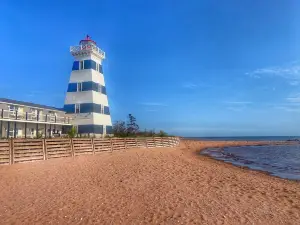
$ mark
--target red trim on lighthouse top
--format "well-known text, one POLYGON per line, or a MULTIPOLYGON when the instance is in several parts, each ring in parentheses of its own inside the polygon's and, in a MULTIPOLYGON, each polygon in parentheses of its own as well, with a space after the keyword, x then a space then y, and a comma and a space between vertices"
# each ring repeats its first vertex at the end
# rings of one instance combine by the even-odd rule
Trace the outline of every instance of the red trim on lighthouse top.
POLYGON ((92 40, 90 36, 88 35, 86 35, 85 39, 81 40, 79 44, 81 44, 81 42, 91 42, 95 44, 96 46, 96 42, 92 40))

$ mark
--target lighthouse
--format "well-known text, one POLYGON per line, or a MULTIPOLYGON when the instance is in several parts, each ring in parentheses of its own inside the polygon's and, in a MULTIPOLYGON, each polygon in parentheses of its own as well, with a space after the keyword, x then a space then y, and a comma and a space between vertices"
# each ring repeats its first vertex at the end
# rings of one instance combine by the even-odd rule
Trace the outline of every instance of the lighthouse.
POLYGON ((102 62, 105 58, 105 54, 87 34, 86 38, 80 41, 78 46, 70 46, 70 52, 74 58, 72 70, 69 81, 65 100, 64 109, 66 113, 71 114, 74 118, 73 124, 77 129, 77 133, 85 135, 93 135, 97 137, 101 137, 112 134, 112 126, 109 106, 102 66, 102 62))

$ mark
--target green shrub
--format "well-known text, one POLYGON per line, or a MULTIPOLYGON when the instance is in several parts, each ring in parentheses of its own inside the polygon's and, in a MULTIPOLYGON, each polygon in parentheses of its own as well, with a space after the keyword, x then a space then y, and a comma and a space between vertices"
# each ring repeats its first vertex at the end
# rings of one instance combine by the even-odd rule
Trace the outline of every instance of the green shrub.
POLYGON ((43 138, 43 133, 42 132, 38 132, 36 136, 37 139, 39 139, 43 138))
POLYGON ((167 133, 162 130, 160 130, 160 131, 157 135, 157 136, 162 137, 166 137, 169 135, 167 133))
POLYGON ((68 137, 71 138, 75 138, 77 134, 77 131, 75 127, 73 126, 68 132, 68 137))

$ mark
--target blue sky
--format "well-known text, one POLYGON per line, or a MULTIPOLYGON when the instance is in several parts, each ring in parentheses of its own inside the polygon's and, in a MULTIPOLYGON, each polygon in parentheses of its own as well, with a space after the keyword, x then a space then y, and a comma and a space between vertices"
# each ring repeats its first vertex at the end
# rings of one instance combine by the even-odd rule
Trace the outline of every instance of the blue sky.
POLYGON ((69 51, 69 45, 75 45, 88 33, 106 53, 107 57, 103 64, 108 95, 113 121, 126 119, 128 113, 134 114, 142 129, 163 129, 170 133, 188 136, 300 135, 300 1, 278 0, 239 0, 217 1, 208 0, 170 1, 159 0, 145 1, 136 0, 123 1, 119 0, 95 1, 16 1, 3 0, 1 4, 0 24, 1 32, 1 73, 0 96, 20 100, 62 107, 73 61, 69 51))

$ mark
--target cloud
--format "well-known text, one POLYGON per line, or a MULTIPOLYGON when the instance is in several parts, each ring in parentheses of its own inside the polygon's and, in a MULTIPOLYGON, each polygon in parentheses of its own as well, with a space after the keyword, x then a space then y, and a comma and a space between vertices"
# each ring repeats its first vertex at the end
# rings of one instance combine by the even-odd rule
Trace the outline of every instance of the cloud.
POLYGON ((252 104, 252 102, 246 101, 226 101, 223 103, 228 104, 239 105, 243 105, 252 104))
POLYGON ((293 95, 292 95, 286 98, 287 101, 291 103, 300 103, 300 93, 298 93, 293 95))
POLYGON ((282 110, 288 112, 300 112, 300 105, 296 106, 298 105, 288 105, 290 106, 286 105, 288 106, 275 106, 274 109, 277 109, 282 110))
POLYGON ((214 85, 205 83, 203 82, 199 82, 195 83, 191 82, 184 82, 181 86, 183 87, 181 88, 189 89, 204 88, 210 88, 214 87, 214 85))
POLYGON ((288 112, 300 112, 300 93, 294 93, 296 94, 292 94, 285 98, 286 102, 282 103, 277 103, 268 104, 275 109, 282 110, 288 112))
POLYGON ((227 105, 226 109, 232 111, 239 112, 243 111, 247 108, 249 104, 252 104, 252 102, 248 101, 224 101, 223 104, 227 105))
POLYGON ((294 61, 283 66, 279 66, 269 67, 257 69, 251 72, 245 74, 253 78, 260 78, 264 76, 275 77, 280 77, 289 80, 289 84, 294 86, 300 84, 300 61, 294 61))
POLYGON ((298 86, 300 83, 300 81, 299 81, 293 80, 295 81, 291 81, 288 83, 292 86, 298 86))
POLYGON ((227 110, 238 112, 245 111, 243 110, 247 107, 227 107, 227 110))

